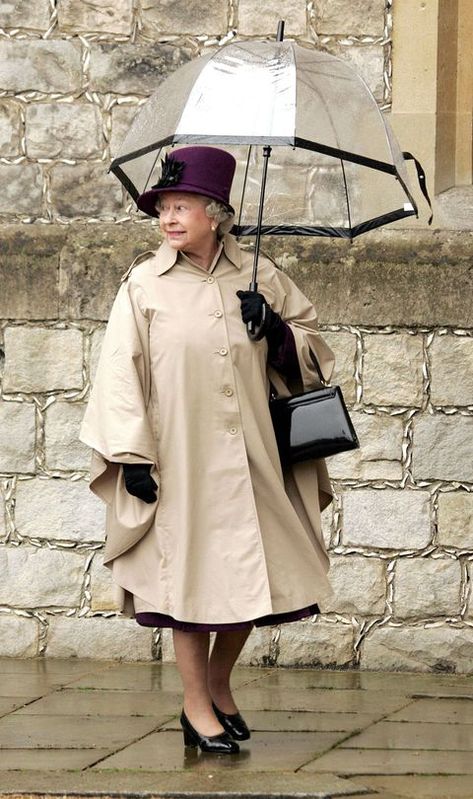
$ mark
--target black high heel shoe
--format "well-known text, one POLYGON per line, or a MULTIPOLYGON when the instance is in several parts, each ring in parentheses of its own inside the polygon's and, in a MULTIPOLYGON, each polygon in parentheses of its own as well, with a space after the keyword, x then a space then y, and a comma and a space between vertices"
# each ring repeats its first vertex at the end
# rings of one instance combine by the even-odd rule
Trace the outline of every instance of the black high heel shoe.
POLYGON ((239 712, 232 714, 227 714, 222 711, 212 702, 212 707, 217 718, 224 728, 227 733, 229 733, 232 738, 240 741, 249 739, 251 735, 249 728, 239 712))
POLYGON ((238 745, 227 732, 211 736, 202 735, 192 726, 183 710, 181 714, 180 721, 183 730, 184 744, 187 747, 200 747, 202 752, 208 752, 218 754, 235 754, 240 751, 238 745))

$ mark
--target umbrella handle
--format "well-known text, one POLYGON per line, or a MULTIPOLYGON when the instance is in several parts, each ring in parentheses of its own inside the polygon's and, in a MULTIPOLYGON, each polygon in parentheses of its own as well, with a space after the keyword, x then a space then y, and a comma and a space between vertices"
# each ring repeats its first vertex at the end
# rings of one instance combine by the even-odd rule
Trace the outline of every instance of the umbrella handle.
MULTIPOLYGON (((262 317, 259 325, 257 325, 253 322, 249 322, 247 325, 247 333, 250 340, 255 341, 261 340, 265 334, 266 310, 266 304, 263 304, 262 311, 262 317)), ((257 292, 258 288, 258 284, 256 282, 252 281, 249 286, 249 291, 253 292, 257 292)))

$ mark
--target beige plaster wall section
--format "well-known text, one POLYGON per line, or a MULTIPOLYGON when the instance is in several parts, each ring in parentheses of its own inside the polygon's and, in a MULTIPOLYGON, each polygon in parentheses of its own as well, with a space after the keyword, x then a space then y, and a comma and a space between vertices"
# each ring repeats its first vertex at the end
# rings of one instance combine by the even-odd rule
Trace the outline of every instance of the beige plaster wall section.
POLYGON ((473 6, 470 0, 458 0, 458 51, 457 94, 456 181, 456 185, 471 185, 473 178, 473 60, 472 53, 473 31, 473 6))
POLYGON ((411 149, 422 162, 433 194, 438 194, 456 185, 472 185, 472 128, 473 60, 471 44, 473 32, 473 4, 467 0, 397 0, 393 5, 392 92, 392 123, 403 147, 411 149))
POLYGON ((436 164, 434 189, 436 194, 446 190, 455 185, 457 128, 457 73, 458 51, 458 0, 439 0, 437 54, 437 104, 435 164, 436 164))

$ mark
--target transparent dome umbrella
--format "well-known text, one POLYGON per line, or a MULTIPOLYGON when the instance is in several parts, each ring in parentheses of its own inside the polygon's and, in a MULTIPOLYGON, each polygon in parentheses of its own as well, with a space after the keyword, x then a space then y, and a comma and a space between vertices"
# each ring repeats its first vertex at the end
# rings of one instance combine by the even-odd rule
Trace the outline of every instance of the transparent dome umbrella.
POLYGON ((110 168, 135 200, 159 180, 161 159, 171 148, 191 144, 219 145, 233 153, 238 162, 231 197, 236 213, 233 235, 256 235, 254 284, 256 271, 260 234, 306 235, 354 238, 363 232, 418 213, 409 187, 405 159, 389 125, 365 82, 346 62, 315 48, 283 39, 283 26, 280 22, 276 41, 242 41, 229 44, 216 51, 187 63, 165 80, 140 110, 110 168))

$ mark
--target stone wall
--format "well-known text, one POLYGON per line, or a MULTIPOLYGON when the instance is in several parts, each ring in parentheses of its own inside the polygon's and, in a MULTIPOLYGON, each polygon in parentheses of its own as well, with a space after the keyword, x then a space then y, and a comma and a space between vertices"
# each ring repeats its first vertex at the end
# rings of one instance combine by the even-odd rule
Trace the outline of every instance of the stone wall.
MULTIPOLYGON (((351 60, 366 78, 383 108, 391 104, 390 1, 290 0, 266 3, 265 13, 250 0, 80 2, 76 0, 0 3, 0 204, 0 330, 1 334, 0 455, 0 655, 28 657, 38 655, 141 659, 173 657, 169 634, 146 630, 117 615, 108 574, 102 563, 104 511, 87 489, 89 454, 76 437, 93 376, 103 331, 120 276, 136 254, 158 244, 156 226, 135 212, 106 168, 137 109, 166 75, 190 58, 233 38, 273 34, 279 17, 287 18, 287 35, 311 41, 351 60)), ((380 231, 352 245, 342 242, 274 239, 264 244, 318 306, 322 331, 337 354, 338 374, 362 442, 362 450, 329 462, 337 499, 324 521, 337 597, 318 620, 253 632, 242 657, 243 662, 349 667, 471 670, 473 611, 469 590, 473 543, 473 478, 471 434, 473 423, 473 354, 469 234, 380 231)))
MULTIPOLYGON (((325 514, 324 531, 330 551, 335 598, 315 623, 311 621, 253 632, 242 658, 245 662, 349 667, 471 670, 473 614, 470 587, 473 552, 473 331, 470 256, 473 234, 378 231, 353 244, 323 240, 272 239, 264 244, 318 307, 322 332, 337 354, 337 373, 361 440, 361 450, 329 460, 336 496, 333 509, 325 514)), ((117 617, 108 571, 102 565, 103 507, 87 490, 89 452, 76 440, 106 321, 121 272, 139 251, 157 246, 157 231, 140 225, 79 224, 62 227, 15 225, 3 227, 0 264, 3 367, 0 406, 0 483, 6 512, 1 518, 0 650, 1 654, 140 658, 173 657, 169 634, 137 628, 134 622, 117 617)))
POLYGON ((364 77, 382 106, 388 108, 391 100, 390 49, 391 1, 315 0, 267 1, 264 15, 254 0, 105 0, 84 3, 79 0, 12 0, 0 3, 0 180, 4 188, 0 195, 0 222, 18 218, 26 222, 65 223, 77 218, 125 221, 137 218, 115 177, 107 174, 108 165, 140 105, 169 73, 190 59, 224 44, 235 37, 252 38, 275 34, 278 18, 286 18, 286 35, 299 40, 308 40, 349 61, 364 77))

